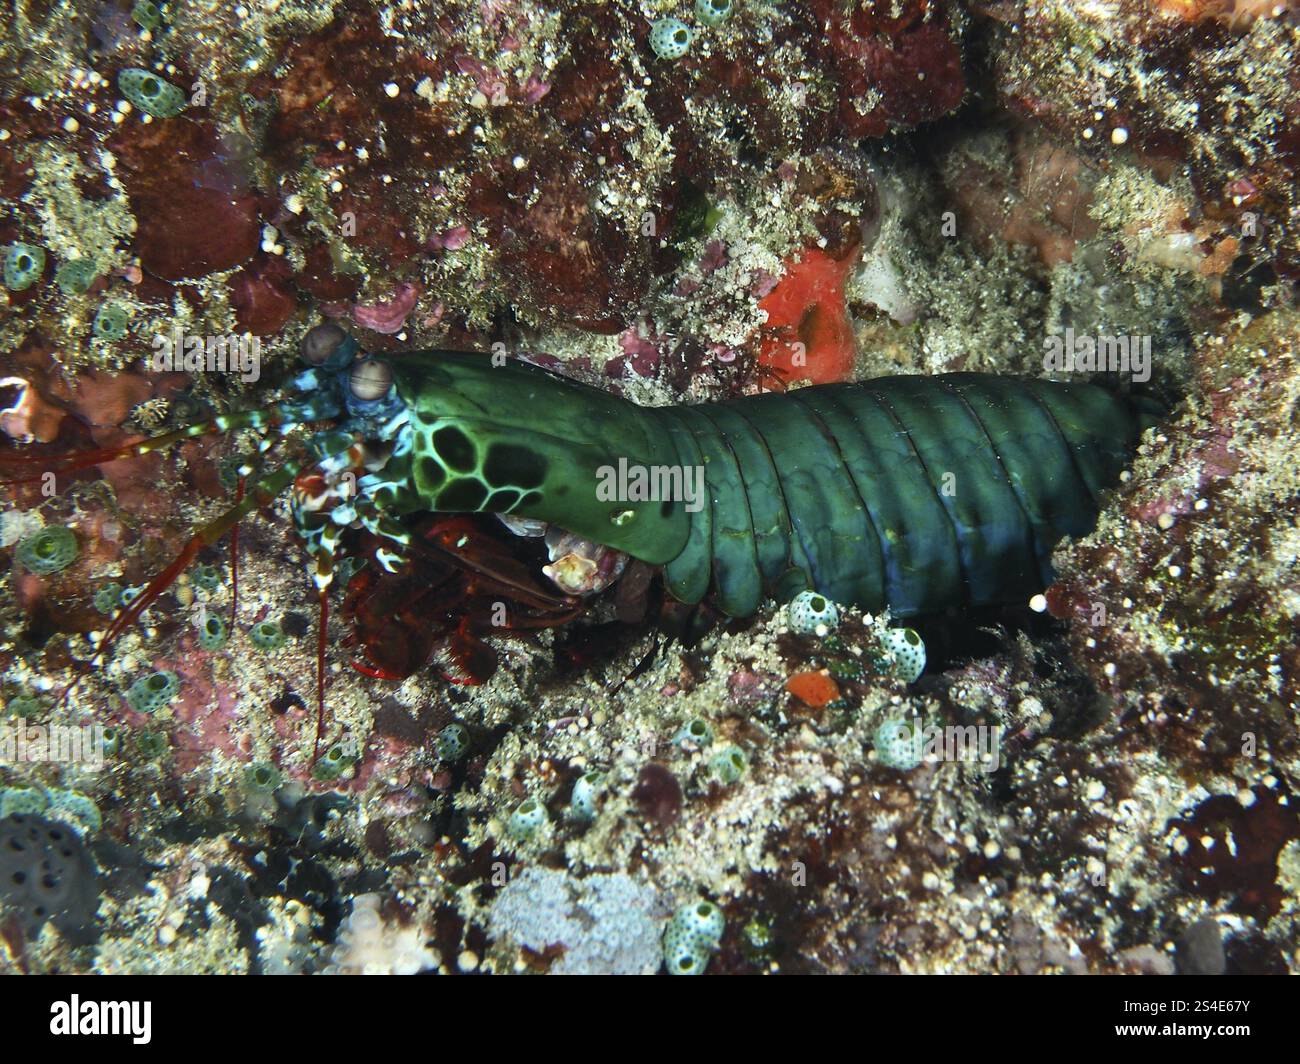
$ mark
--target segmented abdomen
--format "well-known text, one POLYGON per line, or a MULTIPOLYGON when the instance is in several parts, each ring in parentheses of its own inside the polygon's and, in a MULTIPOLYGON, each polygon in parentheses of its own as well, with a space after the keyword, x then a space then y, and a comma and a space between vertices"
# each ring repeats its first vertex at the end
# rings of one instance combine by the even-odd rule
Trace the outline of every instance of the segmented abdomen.
POLYGON ((707 499, 692 520, 687 546, 665 567, 668 590, 681 601, 697 603, 711 590, 721 611, 740 618, 754 612, 768 593, 782 600, 811 587, 839 602, 905 616, 957 605, 1023 601, 1052 581, 1050 554, 1063 535, 1083 536, 1094 527, 1101 492, 1114 483, 1154 412, 1092 385, 960 374, 888 377, 859 384, 822 386, 716 404, 646 410, 672 438, 683 465, 704 465, 707 499))

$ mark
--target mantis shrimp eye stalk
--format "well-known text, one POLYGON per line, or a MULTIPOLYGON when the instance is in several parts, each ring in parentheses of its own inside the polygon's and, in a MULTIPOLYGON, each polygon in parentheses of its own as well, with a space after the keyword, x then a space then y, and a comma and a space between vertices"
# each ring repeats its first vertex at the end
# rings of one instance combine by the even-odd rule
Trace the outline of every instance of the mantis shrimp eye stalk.
POLYGON ((333 322, 312 327, 304 336, 299 346, 302 360, 310 366, 319 367, 325 366, 336 353, 342 353, 349 340, 348 334, 339 326, 333 322))
POLYGON ((386 363, 370 359, 365 359, 354 364, 349 377, 349 384, 353 397, 363 401, 376 401, 385 397, 393 386, 393 371, 386 363))

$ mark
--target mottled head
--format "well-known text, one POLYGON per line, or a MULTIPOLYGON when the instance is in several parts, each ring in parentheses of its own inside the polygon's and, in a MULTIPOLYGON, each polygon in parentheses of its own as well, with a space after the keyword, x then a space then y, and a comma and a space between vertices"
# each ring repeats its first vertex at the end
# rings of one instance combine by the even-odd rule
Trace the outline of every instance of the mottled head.
POLYGON ((425 509, 444 512, 481 511, 543 520, 655 564, 674 558, 684 544, 690 522, 680 503, 602 497, 603 472, 624 462, 645 467, 667 466, 678 461, 673 444, 646 413, 624 399, 515 360, 501 364, 487 355, 433 350, 391 359, 398 394, 404 403, 409 437, 410 483, 425 509))

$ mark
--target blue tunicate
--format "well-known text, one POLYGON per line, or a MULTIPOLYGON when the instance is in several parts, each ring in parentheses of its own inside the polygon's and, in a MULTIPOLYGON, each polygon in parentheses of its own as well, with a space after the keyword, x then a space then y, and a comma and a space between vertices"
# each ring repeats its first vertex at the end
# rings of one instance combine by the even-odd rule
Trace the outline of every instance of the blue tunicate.
POLYGON ((46 526, 21 540, 15 550, 15 558, 25 568, 36 575, 45 575, 63 570, 76 559, 79 550, 75 534, 68 528, 61 526, 46 526))
POLYGON ((597 801, 604 788, 605 776, 599 772, 593 771, 585 774, 575 781, 569 804, 569 815, 571 819, 580 822, 589 822, 595 818, 597 811, 597 801))
POLYGON ((200 563, 194 566, 190 574, 190 579, 194 586, 203 591, 210 593, 215 591, 221 584, 221 576, 216 567, 205 563, 200 563))
POLYGON ((337 779, 351 769, 356 762, 356 758, 348 746, 343 743, 336 743, 327 749, 313 767, 313 775, 316 779, 327 782, 337 779))
POLYGON ((118 87, 129 102, 154 118, 173 118, 184 109, 188 101, 186 95, 181 89, 148 70, 137 68, 127 68, 118 75, 118 87))
POLYGON ((789 619, 791 629, 798 634, 822 637, 839 626, 840 614, 837 605, 825 596, 815 591, 806 590, 799 593, 791 602, 788 608, 789 619))
POLYGON ((738 747, 733 745, 724 748, 716 753, 709 761, 710 770, 717 781, 724 785, 730 785, 739 781, 745 773, 748 764, 744 752, 738 747))
POLYGON ((711 902, 700 901, 680 907, 673 917, 675 923, 690 933, 700 936, 715 947, 719 942, 725 927, 725 919, 720 908, 711 902))
POLYGON ((893 659, 895 674, 908 683, 914 682, 923 672, 926 662, 926 650, 922 639, 915 630, 908 628, 894 628, 887 631, 884 637, 884 644, 893 659))
POLYGON ((103 732, 103 753, 105 757, 115 756, 119 751, 121 743, 121 735, 118 729, 112 726, 105 726, 103 732))
POLYGON ((92 324, 92 332, 97 338, 108 341, 115 341, 124 338, 127 334, 129 322, 129 313, 119 303, 109 302, 102 305, 97 312, 92 324))
POLYGON ((678 908, 669 921, 662 938, 663 956, 670 975, 698 975, 703 973, 712 954, 718 950, 725 925, 725 919, 720 908, 710 901, 696 901, 678 908))
POLYGON ((286 636, 278 622, 268 619, 257 623, 250 629, 250 639, 254 646, 263 651, 271 651, 282 647, 286 640, 286 636))
POLYGON ((448 725, 439 732, 435 744, 437 754, 440 759, 447 762, 453 762, 459 760, 465 753, 468 748, 468 734, 464 726, 458 723, 453 723, 448 725))
POLYGON ((164 670, 150 674, 135 681, 127 691, 126 699, 131 708, 137 712, 152 714, 165 706, 176 696, 180 688, 179 676, 173 672, 164 670))
POLYGON ((167 750, 169 746, 169 741, 166 734, 160 731, 146 730, 139 733, 136 742, 139 753, 147 760, 155 760, 161 757, 167 750))
POLYGON ((507 830, 512 837, 520 841, 525 841, 533 837, 546 822, 547 818, 545 807, 534 798, 528 798, 514 810, 508 821, 507 830))
POLYGON ((253 763, 244 770, 244 782, 250 791, 260 794, 270 794, 279 788, 282 781, 282 773, 273 765, 266 763, 253 763))
POLYGON ((96 609, 101 613, 108 615, 114 614, 120 606, 123 590, 122 586, 114 581, 98 589, 93 596, 93 603, 96 609))
POLYGON ((917 767, 921 760, 918 748, 919 744, 911 723, 901 718, 890 718, 881 723, 876 729, 873 738, 873 744, 878 760, 888 767, 901 771, 909 771, 917 767))
POLYGON ((131 17, 141 28, 151 31, 155 30, 162 24, 162 18, 158 6, 149 0, 138 0, 132 8, 131 17))
POLYGON ((68 295, 80 295, 88 292, 98 275, 98 271, 92 259, 80 258, 64 262, 56 272, 55 281, 63 292, 68 295))
POLYGON ((41 276, 45 268, 46 256, 43 249, 21 242, 15 242, 6 249, 3 268, 4 283, 7 288, 13 291, 22 291, 32 286, 41 276))
POLYGON ((218 615, 211 613, 206 613, 198 627, 197 641, 200 648, 209 651, 218 650, 225 646, 228 638, 228 631, 225 623, 218 615))
POLYGON ((693 718, 685 723, 673 736, 671 740, 673 744, 683 746, 689 744, 700 750, 713 742, 713 731, 709 724, 701 718, 693 718))

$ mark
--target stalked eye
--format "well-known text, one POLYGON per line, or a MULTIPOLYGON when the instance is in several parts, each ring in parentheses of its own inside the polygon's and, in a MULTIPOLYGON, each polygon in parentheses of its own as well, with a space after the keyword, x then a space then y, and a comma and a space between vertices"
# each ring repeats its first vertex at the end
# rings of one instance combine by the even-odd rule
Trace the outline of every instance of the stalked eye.
POLYGON ((301 342, 300 352, 303 360, 310 365, 317 366, 323 365, 347 338, 346 332, 335 323, 326 323, 314 327, 305 334, 301 342))
POLYGON ((384 397, 392 387, 393 377, 392 369, 387 363, 372 359, 357 362, 352 369, 349 380, 351 391, 355 398, 366 401, 378 400, 384 397))

